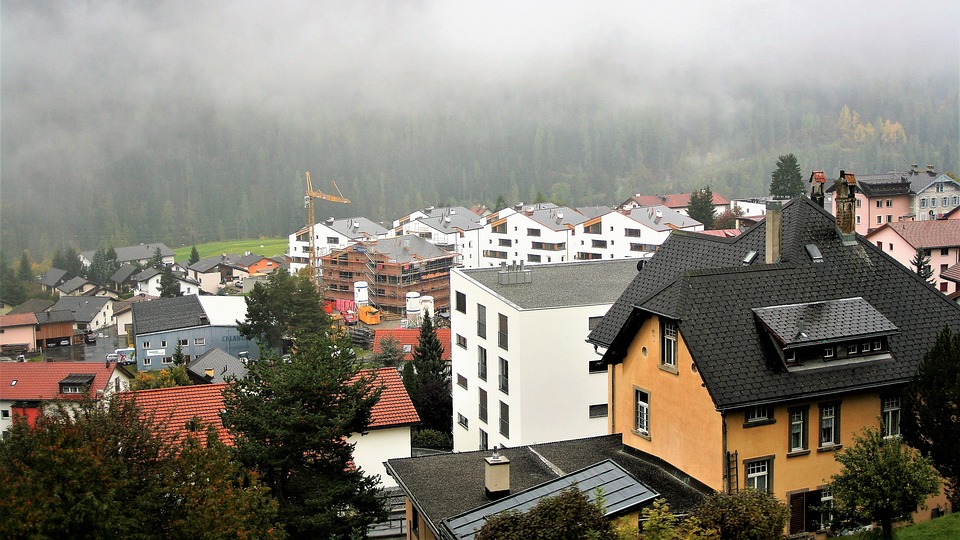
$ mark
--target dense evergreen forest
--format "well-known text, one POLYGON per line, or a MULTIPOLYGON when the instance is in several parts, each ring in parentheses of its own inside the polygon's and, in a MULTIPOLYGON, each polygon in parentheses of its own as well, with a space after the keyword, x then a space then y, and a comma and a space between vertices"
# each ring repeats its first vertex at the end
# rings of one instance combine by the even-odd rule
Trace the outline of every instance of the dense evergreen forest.
POLYGON ((682 192, 704 184, 727 197, 765 195, 778 154, 796 153, 804 175, 817 168, 834 177, 840 169, 869 174, 931 163, 939 170, 960 171, 957 79, 948 73, 941 78, 859 81, 829 88, 731 82, 722 101, 716 94, 680 96, 642 106, 612 106, 602 94, 558 86, 548 91, 512 88, 497 97, 461 103, 453 96, 424 112, 346 111, 320 101, 295 117, 274 115, 269 108, 229 108, 193 99, 147 103, 126 130, 92 141, 82 134, 95 129, 77 108, 43 111, 28 106, 17 109, 20 119, 7 114, 3 125, 2 248, 17 256, 23 248, 40 255, 66 244, 82 250, 160 240, 172 246, 219 239, 286 235, 304 224, 304 170, 311 171, 316 188, 327 191, 333 178, 353 205, 319 204, 317 217, 359 215, 386 221, 425 205, 484 203, 491 207, 500 195, 509 203, 545 198, 568 205, 618 204, 632 194, 682 192), (37 137, 50 134, 50 125, 59 126, 58 138, 37 146, 37 137), (78 133, 81 146, 71 148, 71 132, 78 133))

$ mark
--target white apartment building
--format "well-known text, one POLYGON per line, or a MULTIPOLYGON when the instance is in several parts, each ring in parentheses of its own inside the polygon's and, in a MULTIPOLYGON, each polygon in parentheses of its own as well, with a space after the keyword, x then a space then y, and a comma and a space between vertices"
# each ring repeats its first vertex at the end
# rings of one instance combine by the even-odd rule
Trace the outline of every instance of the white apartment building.
POLYGON ((486 226, 485 220, 464 207, 451 207, 438 209, 430 207, 422 211, 418 211, 395 222, 394 233, 399 236, 410 234, 418 236, 447 251, 457 254, 456 263, 467 268, 479 267, 482 250, 480 240, 481 232, 486 226), (416 216, 412 220, 409 216, 416 216))
POLYGON ((596 362, 600 357, 585 340, 593 324, 600 319, 637 273, 635 259, 608 260, 491 268, 455 269, 451 272, 452 373, 454 452, 497 447, 508 447, 607 434, 607 371, 596 362))
MULTIPOLYGON (((609 209, 577 225, 573 238, 574 259, 579 260, 630 258, 645 258, 651 256, 666 239, 672 230, 702 231, 704 227, 701 223, 685 215, 661 205, 648 207, 637 207, 627 210, 617 210, 609 209)), ((593 207, 588 209, 577 209, 583 213, 587 213, 599 207, 593 207)))
POLYGON ((570 207, 558 207, 550 202, 532 205, 521 205, 515 212, 498 212, 497 218, 489 221, 488 226, 481 234, 482 253, 480 267, 499 267, 501 262, 522 261, 535 264, 573 261, 572 239, 576 227, 588 218, 570 207))
POLYGON ((288 236, 288 254, 290 261, 290 273, 295 274, 309 264, 309 235, 313 234, 317 262, 321 256, 327 255, 332 251, 345 248, 362 240, 386 238, 390 236, 391 231, 380 225, 364 217, 356 217, 337 219, 331 217, 320 223, 316 223, 313 227, 304 227, 288 236))

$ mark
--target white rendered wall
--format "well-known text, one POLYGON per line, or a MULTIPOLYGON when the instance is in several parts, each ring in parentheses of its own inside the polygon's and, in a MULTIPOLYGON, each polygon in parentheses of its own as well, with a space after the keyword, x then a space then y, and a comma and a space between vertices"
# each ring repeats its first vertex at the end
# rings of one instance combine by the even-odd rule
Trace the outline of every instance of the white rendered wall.
POLYGON ((383 462, 389 459, 411 457, 410 430, 409 426, 392 428, 371 430, 365 434, 353 434, 348 438, 348 442, 355 443, 353 454, 353 461, 358 466, 368 475, 379 475, 382 487, 393 487, 397 485, 393 477, 387 475, 383 462))

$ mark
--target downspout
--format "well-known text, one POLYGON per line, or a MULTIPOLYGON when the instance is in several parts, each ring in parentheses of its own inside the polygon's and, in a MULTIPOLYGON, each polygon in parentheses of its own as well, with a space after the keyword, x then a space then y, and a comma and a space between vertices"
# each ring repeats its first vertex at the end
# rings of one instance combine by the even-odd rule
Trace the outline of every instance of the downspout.
POLYGON ((609 369, 610 375, 610 395, 609 402, 611 405, 609 413, 610 419, 610 428, 609 433, 616 433, 616 408, 615 389, 616 377, 615 372, 616 368, 616 364, 612 364, 609 369))
POLYGON ((729 467, 729 463, 727 435, 726 412, 721 410, 722 434, 722 462, 723 493, 729 494, 733 492, 730 488, 729 467))

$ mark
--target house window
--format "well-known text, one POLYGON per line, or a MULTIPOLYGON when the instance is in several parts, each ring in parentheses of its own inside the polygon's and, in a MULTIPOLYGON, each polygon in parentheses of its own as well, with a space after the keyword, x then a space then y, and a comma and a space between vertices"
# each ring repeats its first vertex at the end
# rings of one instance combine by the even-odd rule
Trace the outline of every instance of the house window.
POLYGON ((808 411, 805 407, 804 409, 791 409, 789 412, 790 423, 789 430, 789 452, 795 452, 803 451, 807 449, 807 415, 808 411))
POLYGON ((861 352, 865 353, 870 351, 871 347, 870 342, 865 342, 861 344, 861 352))
POLYGON ((204 346, 205 344, 205 338, 195 338, 194 343, 195 346, 204 346))
POLYGON ((940 183, 935 184, 935 192, 940 193, 944 192, 944 183, 942 182, 938 182, 940 183))
POLYGON ((887 223, 891 223, 892 221, 892 215, 887 215, 886 217, 886 221, 887 223))
POLYGON ((512 245, 512 240, 510 239, 499 239, 499 243, 498 245, 502 247, 511 247, 512 245))
POLYGON ((180 346, 187 346, 188 344, 188 340, 186 339, 180 339, 179 338, 178 343, 180 346))
POLYGON ((599 240, 596 239, 592 240, 592 247, 595 248, 607 248, 607 241, 605 240, 599 240))
POLYGON ((645 436, 649 436, 649 394, 643 390, 635 389, 635 431, 640 435, 645 436))
POLYGON ((458 373, 457 378, 457 384, 466 390, 467 386, 467 381, 466 377, 458 373))
POLYGON ((762 459, 745 462, 746 478, 745 487, 749 489, 754 489, 761 492, 770 493, 772 488, 770 480, 771 467, 772 463, 770 459, 762 459))
POLYGON ((933 207, 937 207, 937 197, 931 197, 930 200, 930 206, 933 207))
POLYGON ((857 346, 858 345, 854 344, 852 345, 848 345, 847 347, 847 351, 848 355, 853 355, 857 353, 858 351, 857 346))
POLYGON ((949 206, 949 197, 943 197, 941 201, 941 206, 945 207, 949 206))
POLYGON ((766 405, 757 405, 747 409, 745 413, 745 423, 752 423, 765 422, 772 419, 770 407, 766 405))
POLYGON ((920 208, 926 208, 927 206, 927 199, 925 198, 921 198, 920 201, 920 208))
POLYGON ((498 314, 499 321, 498 342, 498 346, 504 350, 508 350, 508 321, 507 316, 502 314, 498 314))
POLYGON ((499 390, 506 394, 510 393, 509 392, 509 367, 508 360, 501 357, 499 360, 499 390))
POLYGON ((882 224, 882 216, 880 215, 878 215, 876 220, 877 224, 882 224))
POLYGON ((456 342, 459 347, 466 349, 467 347, 467 341, 465 337, 461 335, 457 334, 456 337, 456 342))
POLYGON ((488 450, 489 444, 489 438, 487 433, 483 430, 479 430, 479 450, 488 450))
POLYGON ((589 405, 589 418, 599 418, 608 416, 608 403, 589 405))
POLYGON ((329 244, 338 244, 338 238, 334 236, 335 237, 327 237, 326 239, 326 243, 329 244))
POLYGON ((148 366, 152 365, 152 358, 148 357, 145 357, 143 360, 143 364, 144 366, 148 366))
POLYGON ((467 418, 463 415, 458 413, 458 424, 464 428, 468 428, 468 422, 467 418))
POLYGON ((487 392, 482 388, 478 390, 478 416, 480 421, 486 423, 488 419, 488 405, 487 392))
POLYGON ((892 207, 892 201, 891 199, 887 199, 885 202, 885 206, 889 208, 890 207, 892 207))
POLYGON ((166 348, 167 344, 167 341, 165 340, 161 340, 160 345, 161 348, 166 348))
POLYGON ((528 254, 527 257, 527 261, 530 262, 535 263, 539 263, 542 261, 542 257, 540 255, 536 254, 528 254))
POLYGON ((167 356, 162 358, 162 364, 168 365, 173 363, 173 358, 169 356, 167 356))
POLYGON ((940 255, 943 256, 948 256, 949 254, 949 248, 940 248, 940 255))
POLYGON ((873 342, 873 349, 874 351, 878 351, 882 349, 882 341, 878 340, 873 342))
POLYGON ((819 530, 825 530, 830 528, 833 518, 834 498, 832 492, 829 488, 826 487, 821 490, 819 510, 820 510, 820 515, 819 530))
POLYGON ((486 349, 482 347, 478 347, 478 377, 480 380, 487 381, 487 353, 486 349))
POLYGON ((858 215, 854 217, 857 225, 861 224, 861 217, 862 216, 858 215))
POLYGON ((662 344, 661 364, 675 368, 677 365, 677 326, 675 322, 662 322, 663 345, 662 344))
POLYGON ((532 236, 537 237, 541 236, 541 232, 539 229, 533 228, 527 228, 527 236, 532 236))
POLYGON ((455 309, 462 313, 466 313, 466 297, 464 293, 457 291, 455 295, 455 309))
POLYGON ((418 538, 419 538, 420 528, 420 519, 419 514, 415 506, 411 505, 411 518, 410 529, 412 534, 418 538))
POLYGON ((834 347, 826 347, 824 350, 824 358, 833 358, 835 353, 834 351, 834 347))
POLYGON ((486 338, 486 309, 484 305, 478 304, 477 307, 477 336, 481 338, 486 338))
POLYGON ((877 200, 875 204, 876 204, 876 208, 882 208, 882 202, 881 200, 877 200))
POLYGON ((502 436, 509 438, 509 405, 501 401, 500 404, 500 410, 499 429, 502 436))
POLYGON ((892 437, 900 435, 900 423, 901 401, 899 397, 887 397, 882 399, 882 432, 884 437, 892 437))
POLYGON ((862 205, 861 204, 862 202, 860 198, 856 199, 856 208, 861 208, 862 205))
POLYGON ((839 444, 839 404, 825 404, 820 406, 820 426, 819 447, 827 447, 839 444))
POLYGON ((148 341, 143 341, 142 344, 143 348, 148 349, 150 348, 150 342, 148 341))
POLYGON ((1 411, 0 412, 0 418, 6 419, 10 418, 10 411, 6 409, 5 409, 1 411))

